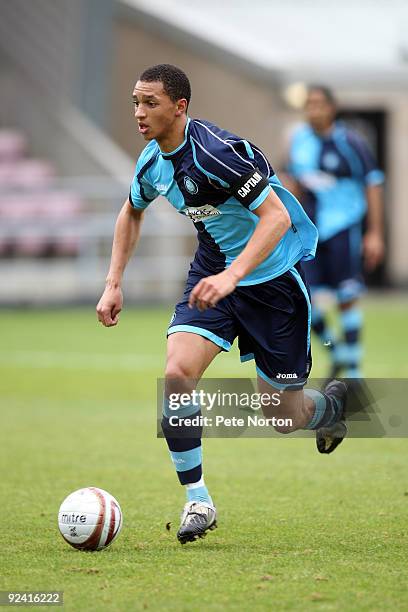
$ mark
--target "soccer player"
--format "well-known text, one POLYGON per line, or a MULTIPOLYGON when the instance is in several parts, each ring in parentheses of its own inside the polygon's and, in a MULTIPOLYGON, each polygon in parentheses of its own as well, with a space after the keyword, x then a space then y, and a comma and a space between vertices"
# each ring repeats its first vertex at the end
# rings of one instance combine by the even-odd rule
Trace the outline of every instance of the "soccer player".
POLYGON ((190 119, 187 113, 191 94, 189 80, 180 68, 165 64, 147 68, 139 78, 133 90, 134 112, 139 132, 148 143, 138 160, 129 195, 119 214, 115 228, 111 261, 104 292, 97 306, 97 317, 107 327, 117 325, 123 303, 121 285, 124 269, 138 240, 144 211, 159 194, 164 195, 178 212, 189 217, 198 232, 198 247, 189 271, 185 291, 169 327, 162 427, 180 483, 185 486, 187 498, 177 536, 181 543, 194 540, 216 526, 216 509, 203 478, 202 463, 201 429, 196 427, 192 436, 183 420, 200 414, 200 407, 194 401, 178 410, 176 425, 170 406, 170 394, 191 393, 208 366, 220 351, 228 351, 237 336, 242 360, 255 359, 259 391, 276 396, 276 389, 282 390, 280 406, 265 406, 265 416, 292 419, 292 425, 276 428, 284 434, 302 428, 315 430, 319 452, 332 452, 345 436, 344 414, 346 386, 340 381, 332 381, 324 391, 302 391, 311 367, 310 338, 311 307, 300 261, 314 256, 318 232, 298 202, 280 183, 262 151, 251 143, 204 120, 190 119), (281 374, 291 376, 289 388, 282 384, 281 374))
POLYGON ((296 183, 287 183, 288 187, 295 193, 318 228, 319 242, 315 259, 306 263, 304 269, 312 294, 312 325, 315 332, 330 351, 331 359, 330 377, 338 376, 343 371, 346 377, 357 378, 361 376, 360 362, 362 354, 360 339, 362 323, 362 313, 359 307, 358 300, 364 288, 362 273, 362 253, 367 271, 373 270, 382 260, 384 251, 383 230, 383 207, 382 192, 383 174, 378 168, 364 140, 358 133, 335 121, 336 105, 333 93, 325 86, 310 86, 305 107, 307 123, 296 130, 291 141, 288 167, 289 173, 296 183), (316 296, 324 287, 335 291, 343 336, 342 341, 336 342, 333 331, 328 327, 325 314, 317 302, 316 296), (362 236, 362 222, 367 211, 367 231, 362 236))

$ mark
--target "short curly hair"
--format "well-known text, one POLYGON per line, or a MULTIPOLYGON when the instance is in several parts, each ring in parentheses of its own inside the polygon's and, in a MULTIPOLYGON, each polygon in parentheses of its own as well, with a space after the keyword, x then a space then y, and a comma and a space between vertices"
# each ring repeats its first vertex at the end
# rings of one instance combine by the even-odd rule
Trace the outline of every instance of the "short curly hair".
POLYGON ((187 107, 191 98, 191 88, 189 80, 185 73, 179 68, 170 64, 159 64, 148 68, 143 72, 139 78, 140 81, 151 82, 161 82, 163 85, 163 90, 174 103, 183 98, 187 100, 187 107))

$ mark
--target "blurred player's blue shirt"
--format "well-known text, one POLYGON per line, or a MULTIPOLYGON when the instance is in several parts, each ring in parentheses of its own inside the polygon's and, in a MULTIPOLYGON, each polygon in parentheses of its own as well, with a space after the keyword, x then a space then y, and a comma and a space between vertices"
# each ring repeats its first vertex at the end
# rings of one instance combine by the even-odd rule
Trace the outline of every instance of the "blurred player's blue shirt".
POLYGON ((162 153, 155 139, 147 145, 139 157, 129 196, 132 206, 137 209, 144 209, 159 195, 163 195, 180 213, 188 216, 193 222, 198 233, 199 244, 190 271, 206 276, 220 272, 230 265, 246 246, 260 220, 252 211, 262 204, 273 188, 291 215, 292 225, 269 256, 238 284, 249 285, 265 282, 286 272, 300 260, 314 258, 317 241, 317 230, 293 195, 283 187, 263 153, 252 144, 206 121, 188 119, 183 143, 170 153, 162 153))
POLYGON ((325 241, 341 231, 361 221, 366 211, 365 186, 381 184, 384 179, 383 173, 379 170, 370 152, 366 143, 360 135, 339 122, 336 122, 331 132, 326 137, 321 137, 307 124, 300 126, 295 132, 291 141, 288 170, 300 183, 304 191, 302 202, 306 211, 318 228, 320 241, 325 241))

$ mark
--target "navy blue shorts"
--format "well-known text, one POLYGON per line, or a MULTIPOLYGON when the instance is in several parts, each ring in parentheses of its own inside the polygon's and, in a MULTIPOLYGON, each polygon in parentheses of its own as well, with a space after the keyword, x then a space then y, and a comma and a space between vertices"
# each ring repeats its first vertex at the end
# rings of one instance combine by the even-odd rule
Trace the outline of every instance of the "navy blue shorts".
POLYGON ((282 275, 264 283, 248 286, 239 286, 214 307, 201 312, 197 308, 189 309, 188 300, 191 290, 202 278, 199 274, 190 272, 182 300, 177 305, 167 335, 180 331, 198 334, 208 339, 225 351, 229 351, 234 341, 238 336, 238 344, 242 361, 255 360, 258 375, 277 388, 301 387, 305 384, 311 368, 310 333, 311 311, 309 294, 300 263, 282 275))
POLYGON ((318 243, 315 259, 305 262, 304 267, 306 278, 312 292, 327 288, 337 291, 337 300, 341 303, 350 301, 358 297, 364 290, 364 283, 362 273, 361 243, 362 235, 360 223, 344 230, 327 240, 318 243))

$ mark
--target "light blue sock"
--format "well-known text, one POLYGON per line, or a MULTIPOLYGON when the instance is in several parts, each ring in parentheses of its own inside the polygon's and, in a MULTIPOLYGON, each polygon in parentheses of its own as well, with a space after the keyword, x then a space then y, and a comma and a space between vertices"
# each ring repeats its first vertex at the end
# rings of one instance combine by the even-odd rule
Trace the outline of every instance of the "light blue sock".
POLYGON ((312 389, 306 389, 305 394, 314 401, 315 409, 314 413, 310 421, 304 429, 316 430, 322 427, 329 427, 338 421, 342 410, 342 402, 337 398, 331 395, 324 394, 319 391, 312 389))
POLYGON ((187 417, 193 417, 201 415, 200 405, 192 403, 186 406, 178 407, 167 398, 164 398, 163 405, 163 410, 162 429, 167 442, 171 458, 176 470, 179 481, 186 489, 187 501, 205 502, 213 506, 213 503, 203 479, 202 470, 202 453, 201 438, 202 432, 200 427, 195 428, 195 437, 189 437, 188 430, 183 424, 183 419, 187 417), (174 430, 171 425, 169 420, 172 416, 172 425, 178 424, 176 427, 178 436, 184 432, 184 435, 180 437, 174 437, 174 430))
POLYGON ((198 482, 185 485, 186 487, 187 501, 191 501, 204 502, 209 504, 213 507, 213 502, 204 481, 203 476, 198 482))
POLYGON ((362 374, 360 366, 362 358, 362 348, 360 340, 363 321, 363 313, 358 307, 354 306, 340 313, 340 317, 344 335, 343 356, 343 362, 346 367, 346 377, 351 378, 360 378, 362 374))

